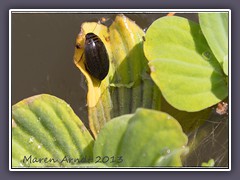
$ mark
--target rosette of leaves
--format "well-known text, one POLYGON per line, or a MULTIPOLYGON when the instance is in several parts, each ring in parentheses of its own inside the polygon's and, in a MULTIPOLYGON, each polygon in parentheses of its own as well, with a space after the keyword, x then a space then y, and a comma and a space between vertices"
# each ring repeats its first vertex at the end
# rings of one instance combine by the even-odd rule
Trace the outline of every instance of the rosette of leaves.
POLYGON ((90 127, 95 137, 96 137, 99 131, 104 125, 107 122, 111 119, 118 116, 135 112, 138 107, 142 107, 160 110, 160 102, 161 95, 159 89, 154 83, 149 75, 149 68, 143 52, 143 37, 145 34, 143 30, 132 21, 123 15, 117 15, 110 27, 108 27, 102 24, 93 22, 87 22, 82 24, 80 32, 76 40, 76 45, 74 57, 74 61, 77 67, 79 68, 86 78, 88 87, 87 100, 90 127), (110 65, 108 75, 101 81, 93 77, 86 69, 85 65, 84 46, 86 34, 91 32, 96 34, 101 40, 106 48, 109 58, 110 65))
MULTIPOLYGON (((117 116, 134 112, 139 107, 161 110, 169 113, 177 119, 181 124, 186 134, 201 125, 208 116, 210 112, 209 108, 198 112, 186 113, 183 108, 178 108, 170 102, 167 99, 168 103, 162 98, 158 81, 162 78, 158 74, 154 76, 153 72, 150 71, 155 69, 148 66, 153 67, 144 56, 143 48, 149 45, 149 35, 146 36, 142 29, 138 27, 135 23, 123 15, 117 15, 115 20, 109 28, 99 23, 83 23, 79 34, 76 41, 76 47, 74 57, 74 61, 76 65, 86 77, 88 88, 87 98, 89 119, 90 127, 95 137, 107 121, 117 116), (90 32, 92 32, 99 36, 99 37, 106 47, 108 53, 110 64, 109 72, 107 76, 104 80, 100 81, 90 75, 85 66, 84 46, 85 40, 85 35, 90 32), (146 38, 146 42, 142 41, 146 38), (161 107, 161 102, 164 105, 161 107)), ((178 87, 171 89, 174 91, 176 99, 178 98, 177 92, 178 87)), ((151 54, 162 52, 155 48, 150 53, 151 54)), ((165 76, 165 81, 171 77, 173 76, 165 76)), ((170 55, 173 53, 169 50, 165 49, 170 55)), ((185 101, 189 99, 183 97, 185 101)), ((189 106, 194 102, 190 102, 189 106)), ((156 42, 163 42, 159 40, 156 42)))
MULTIPOLYGON (((78 48, 75 49, 74 62, 85 76, 88 84, 88 91, 87 98, 90 127, 95 139, 91 135, 67 103, 53 96, 47 95, 38 95, 22 101, 13 106, 12 110, 12 167, 96 167, 100 168, 107 167, 157 167, 182 166, 181 156, 188 152, 187 144, 188 140, 182 129, 186 132, 192 130, 192 122, 203 116, 201 112, 194 112, 194 118, 192 113, 184 114, 181 110, 193 112, 204 109, 220 101, 227 96, 226 68, 227 58, 219 59, 223 53, 225 57, 228 52, 223 49, 220 54, 211 44, 222 43, 216 41, 218 36, 214 37, 206 22, 208 18, 200 17, 201 27, 197 24, 180 17, 167 17, 161 18, 153 23, 147 32, 143 48, 143 40, 144 32, 133 22, 122 15, 118 15, 113 23, 109 28, 101 24, 95 23, 84 23, 78 36, 76 42, 78 48), (85 36, 88 32, 92 32, 100 37, 106 47, 110 62, 109 73, 105 79, 101 81, 94 78, 86 71, 85 66, 84 48, 85 36), (168 104, 167 112, 171 112, 172 117, 166 113, 154 110, 167 109, 160 106, 162 100, 160 89, 168 104), (181 117, 179 123, 174 117, 181 117), (149 109, 139 108, 144 107, 149 109)), ((208 115, 208 110, 204 112, 208 115)))

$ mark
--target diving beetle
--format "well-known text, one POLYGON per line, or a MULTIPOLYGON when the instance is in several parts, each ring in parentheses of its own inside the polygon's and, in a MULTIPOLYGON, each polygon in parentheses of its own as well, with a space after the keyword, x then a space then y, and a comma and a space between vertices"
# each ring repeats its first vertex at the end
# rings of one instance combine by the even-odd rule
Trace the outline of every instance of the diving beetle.
MULTIPOLYGON (((85 36, 84 52, 85 58, 85 62, 84 62, 86 70, 87 70, 90 75, 99 80, 103 80, 107 75, 109 70, 109 59, 107 51, 105 46, 101 39, 95 34, 91 32, 92 33, 87 33, 85 36)), ((79 47, 75 46, 78 48, 81 48, 79 47)))

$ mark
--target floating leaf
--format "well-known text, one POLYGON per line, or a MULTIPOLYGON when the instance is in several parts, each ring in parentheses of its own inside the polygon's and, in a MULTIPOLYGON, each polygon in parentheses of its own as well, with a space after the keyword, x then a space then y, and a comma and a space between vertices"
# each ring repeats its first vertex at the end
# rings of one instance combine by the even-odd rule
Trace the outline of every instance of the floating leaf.
POLYGON ((226 55, 223 62, 223 69, 224 73, 228 76, 228 58, 226 55))
POLYGON ((149 72, 148 62, 145 57, 143 51, 143 37, 145 34, 143 30, 134 22, 123 15, 117 15, 110 27, 107 27, 101 24, 87 22, 82 24, 80 32, 76 40, 76 47, 74 57, 74 61, 77 66, 85 76, 88 84, 88 90, 87 97, 89 120, 90 127, 95 137, 96 137, 101 128, 110 120, 115 117, 125 114, 134 113, 138 107, 143 107, 147 108, 160 109, 160 101, 161 95, 159 90, 150 77, 149 72), (101 81, 95 79, 86 71, 84 63, 85 59, 84 50, 85 34, 92 32, 100 37, 106 48, 109 56, 110 65, 109 72, 105 79, 101 81))
POLYGON ((216 13, 212 12, 214 13, 199 13, 199 20, 202 31, 213 53, 223 68, 226 75, 228 75, 228 13, 216 13))
POLYGON ((115 118, 106 124, 100 132, 94 146, 94 157, 98 156, 103 157, 107 156, 112 159, 104 163, 109 166, 120 167, 142 167, 165 166, 181 166, 180 155, 188 150, 185 147, 187 143, 187 136, 183 132, 178 122, 173 118, 167 114, 159 111, 151 110, 141 108, 136 110, 136 114, 125 115, 115 118))
POLYGON ((68 162, 63 159, 65 158, 71 158, 80 159, 86 156, 92 157, 93 138, 92 137, 81 121, 75 114, 69 105, 62 100, 53 96, 43 94, 28 98, 16 104, 12 108, 12 167, 49 167, 58 166, 56 167, 64 166, 69 167, 75 164, 68 162))
POLYGON ((184 18, 174 16, 172 17, 164 17, 157 20, 150 26, 146 34, 146 40, 144 44, 144 49, 145 55, 149 61, 149 65, 151 70, 151 77, 161 90, 164 97, 172 106, 180 110, 188 111, 190 112, 202 110, 215 104, 227 97, 228 93, 227 84, 222 69, 220 65, 213 55, 202 33, 199 25, 184 18))

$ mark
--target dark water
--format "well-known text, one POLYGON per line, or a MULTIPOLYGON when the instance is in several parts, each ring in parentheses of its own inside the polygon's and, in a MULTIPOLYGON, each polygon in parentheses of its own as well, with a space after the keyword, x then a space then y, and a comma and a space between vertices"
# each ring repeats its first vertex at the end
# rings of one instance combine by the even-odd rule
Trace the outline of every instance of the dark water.
MULTIPOLYGON (((73 59, 76 35, 79 33, 81 24, 87 21, 93 21, 97 22, 102 17, 109 19, 106 23, 110 24, 114 20, 115 14, 66 14, 62 13, 58 14, 42 13, 35 14, 27 13, 19 13, 15 14, 12 14, 12 48, 12 105, 23 99, 38 94, 47 93, 58 97, 64 100, 69 104, 87 127, 87 115, 86 98, 87 88, 84 76, 82 74, 74 64, 73 59)), ((134 21, 141 27, 145 29, 156 19, 167 14, 154 14, 124 14, 134 21)), ((199 154, 206 154, 204 153, 196 152, 196 155, 192 155, 186 163, 188 166, 199 164, 202 160, 206 161, 211 157, 207 151, 207 157, 199 157, 199 154)), ((226 143, 227 129, 226 127, 223 132, 221 131, 219 137, 213 140, 221 144, 226 143)), ((197 14, 179 13, 178 16, 185 17, 196 22, 198 21, 197 14)), ((220 166, 227 166, 228 162, 226 158, 228 151, 226 151, 224 155, 225 159, 221 161, 220 166)), ((208 148, 210 145, 203 144, 202 149, 208 148)), ((225 149, 223 151, 229 147, 223 145, 225 149)), ((208 143, 213 143, 209 139, 208 143)), ((222 151, 218 154, 223 154, 222 151)), ((212 126, 211 122, 209 126, 212 126)))

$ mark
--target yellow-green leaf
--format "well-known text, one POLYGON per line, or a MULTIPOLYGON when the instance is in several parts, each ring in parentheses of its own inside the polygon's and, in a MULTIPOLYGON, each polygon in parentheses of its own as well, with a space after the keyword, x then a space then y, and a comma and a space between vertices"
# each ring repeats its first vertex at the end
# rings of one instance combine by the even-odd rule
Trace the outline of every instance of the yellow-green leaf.
POLYGON ((146 34, 146 40, 144 44, 144 51, 146 56, 149 61, 149 65, 151 70, 151 77, 160 89, 164 97, 168 102, 170 104, 177 109, 191 112, 203 110, 225 99, 228 95, 228 89, 226 80, 221 66, 212 53, 204 37, 198 24, 184 18, 172 16, 174 17, 164 17, 157 20, 150 26, 146 34))
POLYGON ((229 36, 228 27, 228 13, 218 12, 213 12, 211 13, 199 13, 199 22, 203 33, 213 53, 223 68, 225 74, 228 75, 228 34, 229 36))
POLYGON ((76 163, 71 163, 64 160, 65 157, 69 158, 80 159, 86 157, 84 156, 92 157, 93 138, 92 137, 79 118, 74 113, 69 104, 58 98, 50 95, 42 94, 25 99, 12 106, 12 166, 14 167, 63 167, 61 166, 70 167, 76 165, 76 163))

